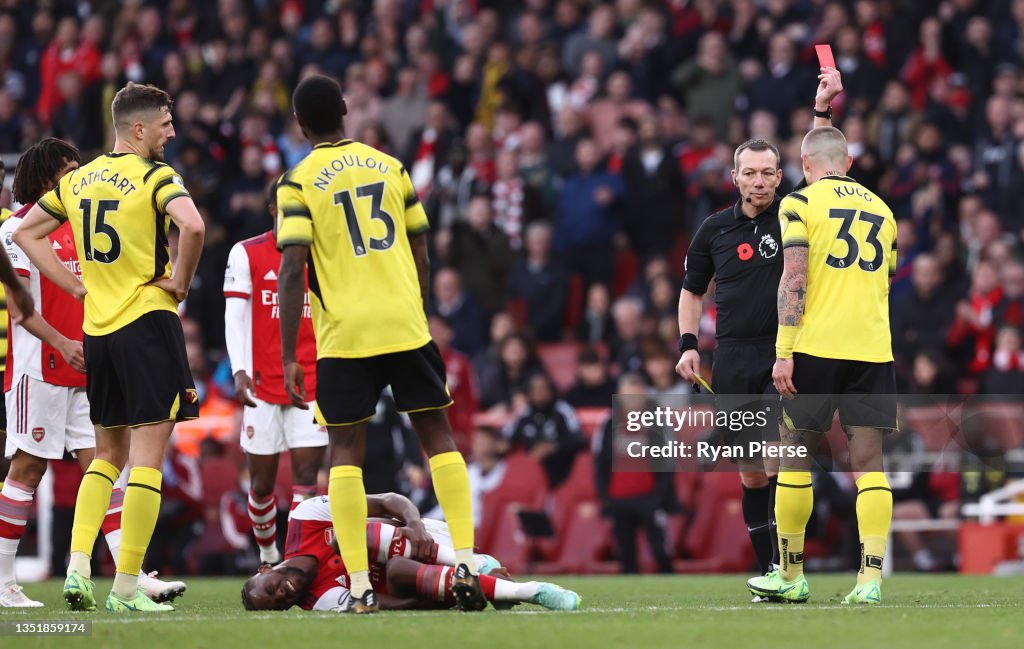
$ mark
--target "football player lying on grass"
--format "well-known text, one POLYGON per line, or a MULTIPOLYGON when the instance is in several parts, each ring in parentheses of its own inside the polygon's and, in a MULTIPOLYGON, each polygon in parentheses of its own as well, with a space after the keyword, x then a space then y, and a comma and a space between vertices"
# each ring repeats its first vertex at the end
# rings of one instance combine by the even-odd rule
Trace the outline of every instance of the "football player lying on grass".
MULTIPOLYGON (((421 520, 412 502, 398 494, 367 495, 368 516, 367 539, 372 581, 382 609, 398 610, 451 608, 455 603, 451 588, 454 571, 455 554, 446 525, 441 521, 421 520)), ((338 551, 327 496, 320 496, 303 502, 290 513, 283 562, 273 567, 265 564, 244 584, 241 594, 243 606, 248 610, 285 610, 297 605, 307 610, 344 612, 352 602, 346 570, 338 551)), ((496 608, 507 609, 519 603, 533 603, 552 610, 578 610, 581 599, 575 592, 544 582, 515 582, 494 557, 480 554, 476 558, 483 593, 496 608)))

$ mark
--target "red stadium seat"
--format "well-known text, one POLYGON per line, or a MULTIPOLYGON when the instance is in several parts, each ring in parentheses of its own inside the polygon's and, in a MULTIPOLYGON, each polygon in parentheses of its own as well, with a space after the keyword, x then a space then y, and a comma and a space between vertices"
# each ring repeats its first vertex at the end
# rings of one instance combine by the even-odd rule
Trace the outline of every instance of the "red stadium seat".
POLYGON ((534 553, 547 559, 553 561, 561 550, 563 543, 569 532, 568 527, 579 503, 596 503, 597 497, 594 476, 594 461, 591 453, 585 451, 577 456, 570 474, 562 484, 554 491, 550 500, 549 517, 555 532, 554 539, 538 539, 533 543, 534 553))
POLYGON ((577 375, 577 366, 580 344, 575 342, 562 342, 560 343, 550 343, 538 345, 537 349, 539 358, 545 369, 554 382, 558 391, 563 394, 571 388, 576 381, 577 375))
POLYGON ((517 505, 513 504, 506 507, 496 526, 489 553, 494 555, 513 574, 520 574, 527 571, 531 556, 531 549, 529 540, 523 531, 517 513, 517 505))
POLYGON ((695 510, 696 515, 690 528, 685 535, 685 544, 688 555, 699 562, 675 562, 676 570, 684 572, 709 571, 736 572, 746 570, 754 559, 742 513, 741 499, 742 489, 738 473, 732 472, 715 472, 703 474, 695 510))
POLYGON ((566 528, 568 532, 563 540, 558 556, 553 562, 535 564, 530 568, 537 573, 572 573, 609 574, 619 571, 617 562, 609 561, 613 544, 610 524, 601 517, 599 505, 595 502, 582 502, 577 504, 569 519, 566 528))
POLYGON ((483 515, 476 532, 476 545, 486 553, 491 549, 495 532, 509 505, 517 505, 523 508, 538 510, 543 508, 548 489, 547 479, 543 469, 537 461, 526 453, 514 453, 508 457, 504 477, 500 485, 483 496, 483 515))
POLYGON ((223 494, 237 486, 238 482, 238 465, 233 461, 227 458, 214 457, 205 459, 201 465, 201 474, 203 494, 202 500, 204 508, 219 508, 220 501, 223 494))
POLYGON ((603 407, 585 407, 576 409, 576 414, 580 424, 583 433, 589 440, 605 422, 611 414, 611 409, 603 407))

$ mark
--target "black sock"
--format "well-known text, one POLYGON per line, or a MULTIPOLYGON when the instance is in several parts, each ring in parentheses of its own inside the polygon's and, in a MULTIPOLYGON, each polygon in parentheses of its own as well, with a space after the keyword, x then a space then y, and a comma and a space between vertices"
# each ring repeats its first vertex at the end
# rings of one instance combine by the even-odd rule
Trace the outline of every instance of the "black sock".
POLYGON ((742 506, 743 516, 759 566, 761 575, 771 570, 772 552, 772 545, 771 541, 772 531, 769 503, 770 499, 770 487, 749 488, 744 485, 742 495, 742 506))
POLYGON ((777 475, 769 478, 769 507, 770 529, 770 537, 772 549, 772 559, 773 567, 780 564, 780 558, 777 529, 775 514, 775 502, 778 479, 777 475))

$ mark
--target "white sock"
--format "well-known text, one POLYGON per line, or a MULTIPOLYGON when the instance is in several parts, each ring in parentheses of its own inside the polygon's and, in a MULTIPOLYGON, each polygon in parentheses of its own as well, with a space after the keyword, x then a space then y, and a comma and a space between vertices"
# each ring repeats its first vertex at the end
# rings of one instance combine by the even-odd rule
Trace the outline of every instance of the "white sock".
POLYGON ((350 587, 349 589, 352 594, 353 598, 359 598, 368 590, 372 590, 372 587, 369 576, 369 571, 361 571, 350 573, 350 587))
POLYGON ((0 537, 0 587, 5 587, 16 582, 15 569, 15 561, 20 539, 10 539, 0 537))
POLYGON ((105 540, 112 558, 115 566, 117 565, 121 540, 121 529, 117 529, 105 535, 105 540))
POLYGON ((471 574, 476 575, 478 572, 477 563, 473 552, 473 548, 467 548, 463 549, 455 549, 455 561, 453 565, 465 564, 469 570, 471 574))
POLYGON ((517 582, 501 579, 496 579, 494 600, 499 601, 530 601, 537 591, 539 583, 535 581, 523 582, 517 582))
POLYGON ((139 576, 120 572, 116 572, 114 580, 113 589, 114 594, 123 599, 133 599, 138 588, 138 582, 139 576))

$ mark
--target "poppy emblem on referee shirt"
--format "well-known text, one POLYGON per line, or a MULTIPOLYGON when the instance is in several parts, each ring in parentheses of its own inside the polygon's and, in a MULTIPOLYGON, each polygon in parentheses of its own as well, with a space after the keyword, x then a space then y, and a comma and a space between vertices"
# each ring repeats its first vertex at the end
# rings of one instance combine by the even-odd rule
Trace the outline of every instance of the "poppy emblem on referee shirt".
POLYGON ((754 253, 752 246, 748 243, 744 242, 737 247, 737 252, 738 256, 741 261, 747 261, 751 259, 754 253))
POLYGON ((35 442, 41 442, 45 436, 45 429, 42 427, 36 427, 32 429, 32 437, 35 442))

